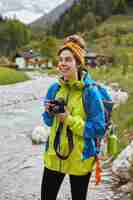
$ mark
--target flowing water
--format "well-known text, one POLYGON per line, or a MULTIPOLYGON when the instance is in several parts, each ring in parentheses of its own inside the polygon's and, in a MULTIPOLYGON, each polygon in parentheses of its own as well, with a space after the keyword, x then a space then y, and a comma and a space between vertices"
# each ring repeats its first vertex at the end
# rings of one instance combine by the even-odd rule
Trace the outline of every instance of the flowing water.
MULTIPOLYGON (((41 180, 43 169, 42 159, 43 145, 32 145, 31 138, 31 134, 34 128, 39 125, 42 125, 41 114, 43 110, 43 103, 42 97, 44 96, 49 85, 55 78, 50 77, 46 76, 40 77, 33 77, 33 80, 22 83, 6 86, 0 86, 0 200, 40 200, 40 192, 41 180)), ((105 168, 102 183, 100 186, 95 187, 94 182, 94 176, 92 176, 91 183, 89 189, 88 196, 87 200, 105 200, 122 199, 121 195, 116 197, 110 188, 111 175, 109 170, 105 168)), ((66 177, 61 187, 58 197, 59 200, 66 200, 71 199, 70 192, 70 188, 68 180, 68 177, 66 177)), ((122 200, 126 200, 125 198, 122 200)))

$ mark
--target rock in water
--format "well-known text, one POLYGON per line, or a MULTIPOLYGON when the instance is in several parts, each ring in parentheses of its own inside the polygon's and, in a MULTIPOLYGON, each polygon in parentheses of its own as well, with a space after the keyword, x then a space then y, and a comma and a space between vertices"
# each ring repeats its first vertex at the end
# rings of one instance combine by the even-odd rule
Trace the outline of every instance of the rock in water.
POLYGON ((46 126, 38 126, 33 130, 32 134, 31 138, 32 136, 32 142, 36 144, 38 144, 45 143, 47 140, 50 133, 50 128, 46 126))
POLYGON ((112 170, 114 178, 117 178, 115 182, 117 181, 118 183, 117 189, 121 192, 129 193, 133 192, 133 140, 120 154, 114 162, 113 161, 112 170))
POLYGON ((113 173, 122 178, 125 178, 126 180, 130 179, 129 170, 132 165, 133 165, 132 161, 133 163, 133 160, 130 158, 133 158, 133 142, 132 140, 131 144, 124 149, 113 163, 112 169, 113 173))

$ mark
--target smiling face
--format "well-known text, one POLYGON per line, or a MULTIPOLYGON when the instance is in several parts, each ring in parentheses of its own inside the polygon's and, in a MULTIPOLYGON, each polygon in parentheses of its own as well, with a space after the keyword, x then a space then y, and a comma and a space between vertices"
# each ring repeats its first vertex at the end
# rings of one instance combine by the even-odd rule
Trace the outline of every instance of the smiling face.
POLYGON ((64 79, 64 80, 68 80, 72 79, 73 80, 77 80, 78 78, 78 73, 77 68, 76 64, 77 66, 76 60, 73 54, 70 50, 66 49, 65 49, 60 53, 59 58, 58 67, 61 74, 63 75, 64 79))

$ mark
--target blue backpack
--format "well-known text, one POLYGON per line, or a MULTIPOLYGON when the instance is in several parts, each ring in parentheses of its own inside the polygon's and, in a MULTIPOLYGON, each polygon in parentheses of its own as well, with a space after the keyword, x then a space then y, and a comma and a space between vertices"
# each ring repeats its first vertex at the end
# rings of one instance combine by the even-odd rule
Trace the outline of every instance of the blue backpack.
POLYGON ((108 90, 106 86, 102 84, 96 82, 91 84, 90 84, 85 87, 83 94, 83 101, 85 112, 88 113, 88 109, 86 104, 85 106, 85 101, 86 103, 85 99, 88 92, 88 87, 92 87, 96 86, 97 87, 99 92, 101 96, 104 107, 105 121, 105 133, 111 123, 111 115, 113 108, 113 103, 111 95, 110 95, 108 90))

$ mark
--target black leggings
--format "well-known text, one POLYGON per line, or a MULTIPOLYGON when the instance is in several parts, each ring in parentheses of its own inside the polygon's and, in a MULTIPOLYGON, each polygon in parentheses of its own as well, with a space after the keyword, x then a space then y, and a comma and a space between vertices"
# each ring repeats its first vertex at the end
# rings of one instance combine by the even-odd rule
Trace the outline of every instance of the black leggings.
MULTIPOLYGON (((44 171, 41 188, 41 200, 56 200, 57 195, 62 182, 65 176, 65 174, 58 172, 50 170, 46 168, 45 167, 44 171)), ((81 176, 77 176, 71 175, 69 176, 71 188, 72 200, 86 200, 88 186, 91 174, 91 173, 86 174, 88 175, 81 176)))

